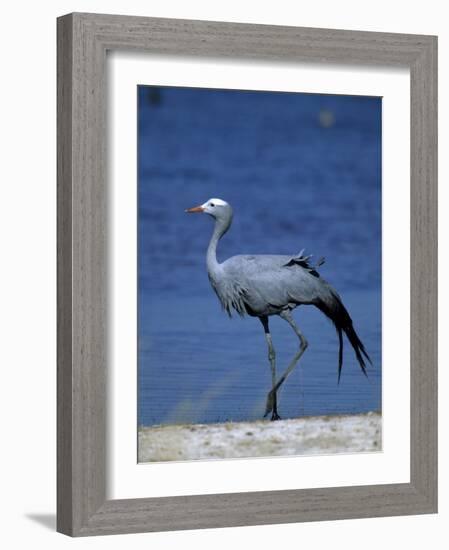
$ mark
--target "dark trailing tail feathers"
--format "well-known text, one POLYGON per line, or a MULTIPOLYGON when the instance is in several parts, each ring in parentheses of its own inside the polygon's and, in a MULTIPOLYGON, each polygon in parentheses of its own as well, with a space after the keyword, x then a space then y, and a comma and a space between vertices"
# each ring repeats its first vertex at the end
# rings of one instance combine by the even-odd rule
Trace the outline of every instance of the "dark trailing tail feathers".
POLYGON ((371 364, 371 360, 365 349, 363 344, 354 329, 351 317, 336 292, 330 289, 329 296, 324 300, 320 299, 316 305, 335 325, 339 341, 338 379, 338 383, 340 382, 343 359, 343 338, 342 333, 345 333, 354 350, 357 360, 364 375, 367 377, 366 366, 366 360, 371 364))

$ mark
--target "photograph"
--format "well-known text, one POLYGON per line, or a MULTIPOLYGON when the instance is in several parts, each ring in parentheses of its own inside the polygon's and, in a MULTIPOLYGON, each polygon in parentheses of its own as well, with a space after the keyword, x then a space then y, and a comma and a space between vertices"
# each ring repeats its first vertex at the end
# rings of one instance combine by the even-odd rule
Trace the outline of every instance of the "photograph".
POLYGON ((138 247, 137 268, 138 334, 137 441, 138 463, 157 462, 378 452, 382 451, 382 97, 163 86, 137 85, 138 247))

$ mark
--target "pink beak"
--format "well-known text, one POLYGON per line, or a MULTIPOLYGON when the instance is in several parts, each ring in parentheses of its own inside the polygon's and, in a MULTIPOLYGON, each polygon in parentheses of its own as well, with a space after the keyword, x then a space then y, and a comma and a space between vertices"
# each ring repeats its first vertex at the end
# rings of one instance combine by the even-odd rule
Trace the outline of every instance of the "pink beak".
POLYGON ((186 213, 199 213, 204 212, 204 208, 201 206, 196 206, 198 207, 193 207, 185 210, 186 213))

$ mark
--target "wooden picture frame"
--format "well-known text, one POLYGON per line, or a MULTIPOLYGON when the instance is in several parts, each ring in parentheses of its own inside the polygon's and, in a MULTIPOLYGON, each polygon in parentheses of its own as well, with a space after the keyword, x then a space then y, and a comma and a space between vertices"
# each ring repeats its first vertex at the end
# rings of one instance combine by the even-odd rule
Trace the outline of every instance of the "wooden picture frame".
POLYGON ((58 18, 58 409, 58 448, 57 530, 75 536, 249 525, 430 513, 437 512, 437 37, 429 36, 318 29, 74 13, 58 18), (411 340, 411 468, 410 483, 151 498, 120 500, 106 500, 106 377, 108 361, 106 341, 107 326, 107 255, 106 116, 106 54, 107 50, 131 50, 142 52, 211 57, 400 66, 409 68, 411 76, 411 340))

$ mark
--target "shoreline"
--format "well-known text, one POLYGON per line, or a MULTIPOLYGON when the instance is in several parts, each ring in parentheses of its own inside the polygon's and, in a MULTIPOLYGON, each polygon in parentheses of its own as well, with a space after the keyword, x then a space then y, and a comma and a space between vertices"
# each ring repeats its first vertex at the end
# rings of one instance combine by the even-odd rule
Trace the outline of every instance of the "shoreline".
POLYGON ((382 450, 382 416, 378 411, 359 414, 316 416, 288 419, 275 422, 260 420, 248 422, 229 422, 213 424, 187 424, 161 425, 148 427, 142 426, 138 428, 138 462, 158 462, 282 456, 309 455, 363 452, 378 452, 382 450))

